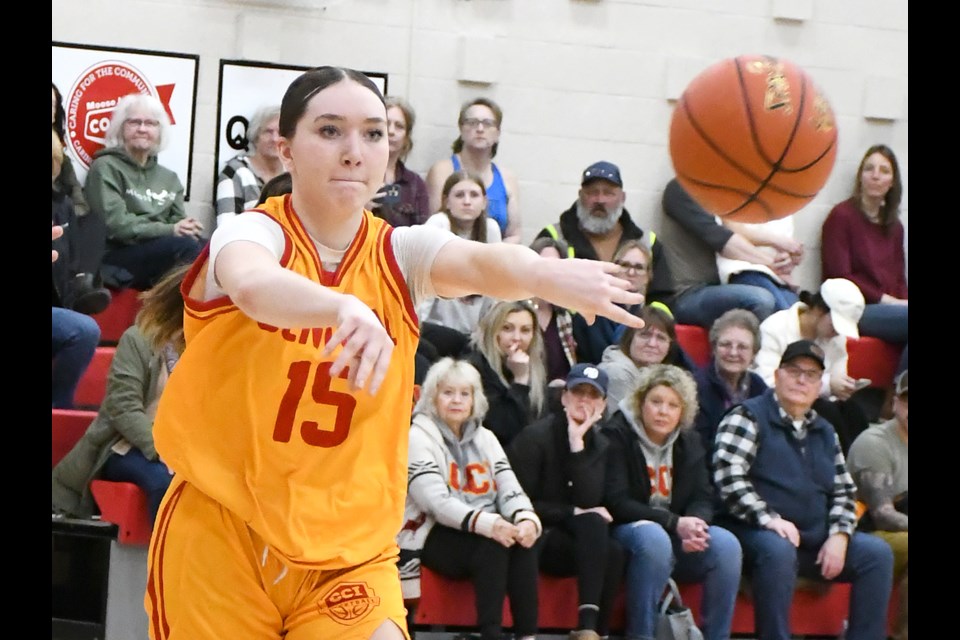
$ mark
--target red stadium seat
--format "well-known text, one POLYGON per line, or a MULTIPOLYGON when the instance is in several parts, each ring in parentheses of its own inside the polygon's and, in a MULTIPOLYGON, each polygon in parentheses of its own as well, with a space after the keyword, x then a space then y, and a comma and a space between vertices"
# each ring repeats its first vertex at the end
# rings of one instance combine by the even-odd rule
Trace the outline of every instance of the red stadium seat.
POLYGON ((138 297, 141 291, 133 289, 127 289, 117 290, 111 289, 111 302, 105 310, 98 314, 92 316, 97 322, 101 331, 100 343, 104 345, 115 345, 124 331, 132 325, 142 304, 138 297))
POLYGON ((871 380, 874 387, 886 388, 894 385, 894 377, 900 358, 903 349, 903 345, 889 343, 874 337, 862 336, 858 339, 847 338, 848 363, 847 367, 848 375, 854 378, 867 378, 871 380))
POLYGON ((148 510, 146 497, 142 490, 134 484, 125 482, 116 482, 99 479, 91 481, 91 492, 101 512, 101 519, 118 526, 118 541, 123 544, 138 545, 145 545, 149 543, 152 527, 148 510))
POLYGON ((104 398, 109 371, 117 348, 113 346, 99 346, 96 350, 94 356, 80 380, 74 395, 74 405, 78 408, 93 410, 98 409, 104 398))
POLYGON ((52 468, 75 446, 97 414, 96 411, 53 408, 52 413, 52 468))
POLYGON ((683 349, 697 365, 701 367, 705 365, 709 362, 711 355, 708 330, 700 326, 692 325, 676 324, 675 329, 678 342, 683 349))

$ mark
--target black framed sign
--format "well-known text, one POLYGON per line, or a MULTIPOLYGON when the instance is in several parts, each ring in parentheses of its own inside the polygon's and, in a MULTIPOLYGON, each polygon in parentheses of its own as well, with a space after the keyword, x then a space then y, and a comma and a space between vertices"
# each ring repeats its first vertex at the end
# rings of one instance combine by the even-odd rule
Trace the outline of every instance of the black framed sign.
MULTIPOLYGON (((237 154, 247 150, 247 128, 251 117, 259 108, 274 105, 280 106, 283 95, 291 82, 303 72, 314 67, 308 66, 284 65, 254 61, 221 59, 220 66, 219 106, 217 125, 218 138, 216 143, 214 176, 218 176, 228 160, 237 154)), ((387 95, 388 77, 386 73, 363 71, 378 87, 383 95, 387 95)))
POLYGON ((65 133, 67 140, 67 150, 80 180, 84 179, 94 153, 102 147, 106 129, 118 100, 129 93, 144 93, 158 98, 164 106, 171 121, 170 138, 158 157, 159 163, 176 172, 185 188, 185 199, 189 201, 199 55, 123 48, 103 47, 72 43, 52 42, 52 79, 62 95, 66 114, 65 133))

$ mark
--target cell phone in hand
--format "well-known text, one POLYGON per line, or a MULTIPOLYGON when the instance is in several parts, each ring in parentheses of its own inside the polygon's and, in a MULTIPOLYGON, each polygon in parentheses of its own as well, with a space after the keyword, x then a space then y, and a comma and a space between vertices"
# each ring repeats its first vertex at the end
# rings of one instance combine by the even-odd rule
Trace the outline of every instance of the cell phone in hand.
POLYGON ((855 390, 860 390, 866 388, 872 384, 872 380, 868 378, 861 378, 856 380, 854 386, 855 390))

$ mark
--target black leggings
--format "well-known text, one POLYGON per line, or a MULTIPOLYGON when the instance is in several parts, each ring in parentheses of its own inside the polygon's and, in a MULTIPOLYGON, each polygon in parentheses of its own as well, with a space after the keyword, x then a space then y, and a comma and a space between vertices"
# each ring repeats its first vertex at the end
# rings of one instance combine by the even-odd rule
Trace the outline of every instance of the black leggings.
POLYGON ((614 600, 619 590, 624 570, 624 549, 609 533, 609 525, 600 515, 591 512, 570 517, 558 525, 546 529, 541 539, 540 567, 544 573, 559 576, 576 576, 578 583, 578 604, 599 606, 596 631, 602 636, 609 634, 610 617, 614 600))
POLYGON ((538 569, 536 545, 529 549, 517 544, 508 549, 492 539, 478 534, 465 532, 436 524, 431 530, 425 542, 421 557, 421 564, 446 577, 457 579, 470 578, 474 587, 478 626, 483 640, 500 640, 502 628, 502 614, 504 597, 509 594, 511 612, 514 622, 514 634, 518 637, 536 634, 538 611, 538 569))

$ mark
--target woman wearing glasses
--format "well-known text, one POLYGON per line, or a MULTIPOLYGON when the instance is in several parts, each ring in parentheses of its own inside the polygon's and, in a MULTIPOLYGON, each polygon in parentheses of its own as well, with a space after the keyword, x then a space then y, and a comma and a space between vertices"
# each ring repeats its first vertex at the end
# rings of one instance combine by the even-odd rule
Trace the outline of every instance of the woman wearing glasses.
POLYGON ((517 182, 513 173, 504 169, 493 162, 498 149, 503 114, 499 106, 490 99, 479 97, 464 104, 460 111, 458 121, 459 135, 452 145, 453 154, 448 158, 437 161, 429 170, 426 179, 431 211, 439 211, 442 205, 442 189, 448 175, 461 170, 483 177, 488 202, 487 211, 489 216, 497 222, 500 227, 504 242, 519 243, 521 231, 517 182))
POLYGON ((151 95, 130 94, 120 99, 115 108, 105 135, 104 148, 96 153, 87 175, 84 189, 92 213, 101 216, 107 228, 107 249, 102 262, 117 269, 119 274, 113 283, 146 291, 175 265, 194 261, 204 244, 203 226, 199 220, 187 216, 184 205, 184 187, 175 171, 159 164, 157 156, 169 139, 170 122, 160 101, 151 95))
POLYGON ((700 435, 709 461, 711 457, 717 426, 727 410, 745 400, 761 394, 768 386, 760 376, 751 369, 761 343, 759 322, 753 313, 745 309, 730 309, 714 321, 709 332, 711 351, 711 361, 695 372, 694 378, 697 383, 699 408, 693 425, 700 435))
POLYGON ((643 368, 658 364, 672 364, 692 373, 697 367, 677 342, 674 319, 662 306, 648 305, 635 314, 643 320, 644 325, 642 329, 627 328, 622 334, 618 342, 604 350, 599 367, 608 375, 609 383, 607 398, 608 407, 612 412, 616 410, 620 401, 629 396, 637 387, 643 368))

